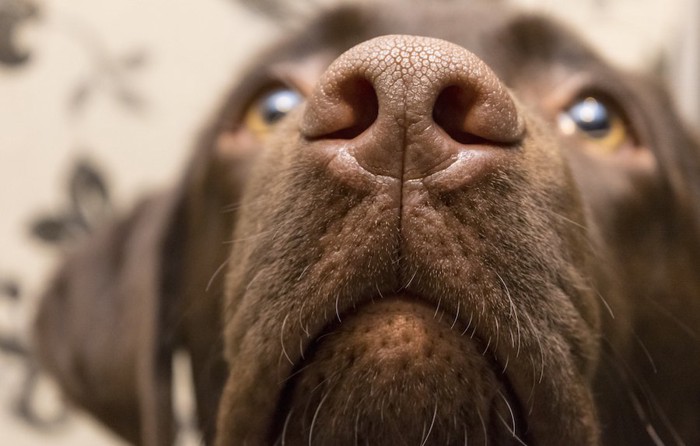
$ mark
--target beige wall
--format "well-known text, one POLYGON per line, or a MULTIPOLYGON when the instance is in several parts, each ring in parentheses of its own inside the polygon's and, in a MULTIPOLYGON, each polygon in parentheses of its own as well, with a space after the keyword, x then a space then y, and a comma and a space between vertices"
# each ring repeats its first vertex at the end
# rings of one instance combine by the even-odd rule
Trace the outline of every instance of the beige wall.
MULTIPOLYGON (((43 17, 23 28, 21 37, 28 48, 34 48, 31 63, 11 70, 0 68, 0 219, 0 274, 18 278, 28 299, 34 297, 56 257, 56 251, 40 245, 28 237, 27 224, 40 211, 58 211, 67 201, 63 182, 75 157, 86 155, 107 170, 117 206, 125 210, 135 197, 147 191, 167 186, 182 166, 197 130, 215 105, 221 92, 232 80, 241 60, 250 52, 261 46, 274 31, 251 13, 226 0, 52 0, 40 2, 43 17), (80 114, 72 116, 68 113, 70 97, 82 80, 99 78, 108 84, 108 78, 96 76, 95 50, 110 57, 109 63, 141 49, 147 53, 147 59, 143 67, 123 73, 130 88, 144 99, 143 110, 129 112, 115 99, 109 85, 96 89, 80 114)), ((23 374, 19 361, 0 354, 0 445, 25 446, 46 444, 99 446, 113 443, 89 422, 73 420, 51 435, 26 428, 11 416, 7 403, 16 397, 23 374)), ((0 302, 0 333, 21 326, 27 314, 0 302)))

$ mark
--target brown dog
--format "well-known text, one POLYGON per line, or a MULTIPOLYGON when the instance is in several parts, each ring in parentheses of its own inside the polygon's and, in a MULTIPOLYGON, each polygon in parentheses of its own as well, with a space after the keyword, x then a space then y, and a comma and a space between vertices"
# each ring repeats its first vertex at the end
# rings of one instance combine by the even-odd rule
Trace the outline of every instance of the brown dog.
POLYGON ((657 84, 615 71, 568 33, 545 19, 508 13, 489 4, 448 2, 433 5, 344 7, 323 14, 295 37, 263 56, 235 91, 204 135, 184 179, 172 193, 145 201, 125 220, 99 235, 66 262, 43 302, 37 321, 38 348, 44 363, 72 399, 131 442, 149 445, 171 445, 173 430, 170 397, 172 351, 184 347, 192 358, 199 422, 208 444, 227 445, 301 444, 440 445, 683 445, 700 444, 700 347, 697 329, 700 315, 700 152, 657 84))

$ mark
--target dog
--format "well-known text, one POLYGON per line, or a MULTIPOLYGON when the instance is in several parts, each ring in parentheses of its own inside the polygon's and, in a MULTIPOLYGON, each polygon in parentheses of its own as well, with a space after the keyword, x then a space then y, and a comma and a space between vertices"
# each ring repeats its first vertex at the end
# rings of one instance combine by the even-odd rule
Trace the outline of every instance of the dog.
POLYGON ((126 217, 102 231, 67 258, 49 286, 36 317, 36 350, 46 370, 58 380, 68 398, 134 445, 169 445, 174 441, 171 390, 173 352, 183 348, 191 356, 198 422, 206 445, 368 444, 373 445, 700 445, 700 273, 700 146, 656 81, 613 68, 567 29, 543 17, 508 11, 502 4, 476 1, 404 4, 385 2, 330 8, 259 58, 225 100, 201 138, 181 181, 170 191, 145 199, 126 217))

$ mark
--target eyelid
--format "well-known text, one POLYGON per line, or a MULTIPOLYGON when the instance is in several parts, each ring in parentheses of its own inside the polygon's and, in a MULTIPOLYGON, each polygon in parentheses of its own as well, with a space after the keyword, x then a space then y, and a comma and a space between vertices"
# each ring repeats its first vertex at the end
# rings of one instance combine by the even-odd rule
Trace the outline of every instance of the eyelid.
POLYGON ((320 77, 333 59, 332 55, 323 53, 305 57, 299 60, 275 63, 268 69, 268 78, 274 78, 295 89, 305 97, 309 97, 313 91, 320 77))
POLYGON ((569 76, 555 85, 542 101, 543 106, 548 110, 564 111, 568 109, 578 101, 588 96, 593 97, 611 107, 622 116, 626 115, 625 110, 618 99, 619 95, 611 93, 622 90, 623 87, 614 79, 608 78, 604 76, 595 76, 591 73, 579 73, 569 76))
POLYGON ((562 111, 568 109, 577 98, 581 97, 581 92, 590 90, 594 84, 594 80, 591 75, 584 73, 578 73, 572 76, 568 76, 563 80, 555 84, 546 95, 542 101, 543 107, 547 110, 553 110, 562 111))
POLYGON ((299 92, 303 98, 309 97, 313 91, 319 78, 334 58, 332 52, 318 52, 320 53, 293 60, 276 62, 249 72, 245 74, 239 88, 229 100, 227 109, 219 115, 221 120, 219 125, 222 131, 235 131, 241 127, 246 114, 255 101, 266 91, 278 86, 292 88, 299 92))

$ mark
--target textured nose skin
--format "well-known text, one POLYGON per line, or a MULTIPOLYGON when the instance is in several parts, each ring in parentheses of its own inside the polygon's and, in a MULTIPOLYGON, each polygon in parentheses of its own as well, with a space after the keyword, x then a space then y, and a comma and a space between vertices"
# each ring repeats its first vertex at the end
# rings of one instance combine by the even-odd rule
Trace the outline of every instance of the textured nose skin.
POLYGON ((464 48, 445 41, 424 37, 391 35, 372 39, 352 48, 335 60, 322 76, 306 107, 301 126, 302 137, 310 141, 322 142, 327 150, 346 152, 364 169, 376 175, 383 175, 406 180, 423 178, 448 167, 465 151, 495 146, 505 149, 522 141, 524 126, 511 96, 496 76, 485 63, 464 48))

